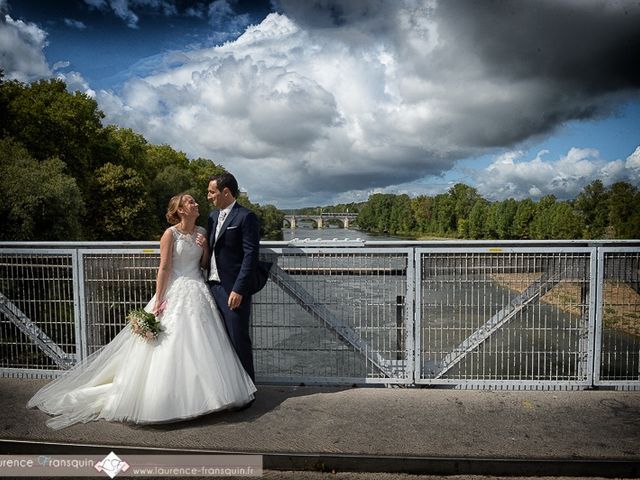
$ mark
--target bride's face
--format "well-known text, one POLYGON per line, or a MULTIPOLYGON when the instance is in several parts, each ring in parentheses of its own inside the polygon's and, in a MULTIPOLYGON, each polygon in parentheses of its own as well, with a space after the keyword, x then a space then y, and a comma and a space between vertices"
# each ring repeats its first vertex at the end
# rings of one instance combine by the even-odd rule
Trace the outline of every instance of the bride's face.
POLYGON ((199 215, 199 207, 195 200, 189 195, 185 195, 182 201, 182 205, 179 211, 180 215, 187 218, 197 218, 199 215))

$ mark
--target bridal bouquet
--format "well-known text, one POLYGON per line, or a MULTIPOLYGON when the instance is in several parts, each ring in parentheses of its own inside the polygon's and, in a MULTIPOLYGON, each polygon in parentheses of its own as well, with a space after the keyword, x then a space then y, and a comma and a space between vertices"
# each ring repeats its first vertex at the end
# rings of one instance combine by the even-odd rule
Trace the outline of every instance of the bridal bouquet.
POLYGON ((126 318, 129 322, 133 333, 138 335, 147 340, 155 340, 161 330, 160 326, 160 322, 156 317, 156 316, 142 309, 136 309, 131 311, 130 311, 126 318))

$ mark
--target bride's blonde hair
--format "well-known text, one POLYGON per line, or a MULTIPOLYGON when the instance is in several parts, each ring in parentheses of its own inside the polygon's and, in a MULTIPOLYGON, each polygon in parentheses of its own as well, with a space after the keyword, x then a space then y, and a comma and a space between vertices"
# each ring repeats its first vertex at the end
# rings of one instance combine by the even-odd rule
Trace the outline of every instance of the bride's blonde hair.
POLYGON ((183 201, 183 197, 187 194, 183 192, 179 194, 172 197, 169 202, 167 211, 166 218, 169 223, 173 225, 180 223, 181 219, 178 210, 182 205, 183 201))

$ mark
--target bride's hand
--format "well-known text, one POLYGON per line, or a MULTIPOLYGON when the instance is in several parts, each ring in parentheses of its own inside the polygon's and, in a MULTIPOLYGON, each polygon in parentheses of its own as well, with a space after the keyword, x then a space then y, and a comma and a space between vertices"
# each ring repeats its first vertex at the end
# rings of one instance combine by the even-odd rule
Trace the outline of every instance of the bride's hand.
POLYGON ((158 303, 157 301, 152 311, 153 315, 157 316, 161 314, 164 310, 166 307, 166 300, 158 303))
POLYGON ((199 247, 204 248, 207 244, 207 240, 204 234, 198 233, 196 236, 196 243, 199 247))

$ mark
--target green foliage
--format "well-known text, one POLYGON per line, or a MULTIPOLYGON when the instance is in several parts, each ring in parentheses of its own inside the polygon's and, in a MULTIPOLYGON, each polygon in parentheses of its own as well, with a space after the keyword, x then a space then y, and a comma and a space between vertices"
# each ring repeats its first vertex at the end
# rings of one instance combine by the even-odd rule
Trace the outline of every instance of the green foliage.
MULTIPOLYGON (((103 127, 101 123, 104 116, 93 99, 79 92, 69 93, 61 80, 44 80, 28 84, 15 81, 5 82, 0 75, 0 191, 8 200, 0 210, 3 228, 0 238, 16 240, 141 240, 158 239, 167 226, 165 215, 170 196, 183 192, 191 194, 200 205, 200 224, 205 225, 210 206, 206 194, 209 177, 225 170, 210 160, 202 158, 191 160, 184 154, 166 145, 150 145, 143 136, 131 130, 111 125, 103 127)), ((281 239, 282 212, 271 206, 251 205, 262 219, 263 237, 267 239, 281 239)))
POLYGON ((119 240, 123 238, 135 240, 141 240, 149 238, 151 231, 149 223, 153 216, 153 210, 146 200, 148 196, 145 191, 145 185, 143 180, 136 170, 119 165, 108 163, 98 169, 94 178, 94 187, 90 210, 96 214, 96 220, 93 225, 92 236, 97 239, 106 240, 119 240))
POLYGON ((555 196, 551 195, 547 195, 538 202, 534 216, 531 222, 530 229, 531 238, 536 239, 550 239, 551 237, 550 229, 551 217, 551 212, 556 202, 555 196))
POLYGON ((554 195, 545 196, 536 203, 531 199, 490 202, 480 197, 476 190, 463 184, 457 184, 447 192, 433 197, 421 196, 411 199, 405 195, 373 194, 361 209, 358 219, 359 227, 368 232, 420 236, 440 236, 473 239, 569 239, 592 238, 640 238, 640 193, 636 187, 624 182, 615 184, 606 190, 601 181, 596 181, 584 188, 575 201, 558 201, 554 195))
POLYGON ((14 81, 1 84, 2 93, 0 97, 6 111, 2 133, 3 137, 11 136, 26 147, 33 158, 42 161, 55 156, 66 164, 68 173, 82 185, 86 183, 87 176, 93 170, 93 151, 97 146, 95 142, 99 137, 98 133, 102 128, 101 121, 104 115, 98 108, 96 101, 79 92, 72 94, 67 92, 65 83, 60 80, 53 79, 38 81, 28 85, 14 81))
POLYGON ((107 153, 100 164, 111 163, 120 165, 138 170, 150 179, 157 172, 158 168, 149 158, 147 141, 140 135, 129 129, 124 129, 111 125, 104 128, 104 143, 107 149, 107 153))
MULTIPOLYGON (((209 176, 225 170, 206 158, 191 159, 169 146, 149 144, 143 136, 129 129, 102 125, 103 114, 93 99, 79 92, 69 93, 61 80, 44 80, 28 84, 4 80, 0 72, 0 192, 6 200, 0 209, 1 240, 146 240, 159 238, 167 225, 164 217, 169 198, 180 192, 189 192, 200 205, 200 224, 204 225, 210 207, 206 197, 209 176)), ((537 203, 530 199, 490 202, 482 198, 474 188, 458 183, 443 194, 411 198, 406 195, 374 194, 365 202, 304 209, 298 213, 318 213, 323 207, 336 212, 358 213, 357 225, 366 231, 407 236, 421 235, 486 239, 640 238, 640 191, 630 183, 620 182, 607 188, 597 179, 584 188, 574 201, 559 201, 553 196, 542 197, 537 203)), ((240 201, 256 212, 261 221, 263 239, 280 239, 284 213, 272 205, 260 206, 243 197, 240 201)))
POLYGON ((480 196, 475 188, 470 187, 464 184, 458 183, 448 191, 448 195, 450 196, 453 203, 453 207, 455 216, 455 229, 461 232, 465 232, 465 228, 461 228, 460 222, 464 220, 466 222, 473 207, 480 198, 480 196))
POLYGON ((577 210, 582 216, 585 226, 584 237, 592 239, 604 238, 607 232, 608 220, 608 213, 609 194, 606 190, 601 180, 597 180, 586 186, 576 199, 575 206, 577 210))
POLYGON ((584 229, 584 225, 580 216, 569 202, 561 202, 553 205, 550 212, 549 238, 554 239, 577 239, 581 238, 584 229))
POLYGON ((627 183, 623 182, 619 182, 614 184, 610 187, 608 199, 609 221, 609 229, 613 237, 623 239, 640 238, 640 193, 638 189, 627 183))
POLYGON ((358 215, 358 221, 361 228, 365 230, 377 233, 394 233, 391 218, 391 213, 396 196, 391 194, 384 194, 378 193, 370 196, 368 201, 358 215))
POLYGON ((450 196, 449 193, 435 195, 432 207, 433 212, 432 217, 432 223, 431 227, 434 234, 441 236, 453 236, 457 229, 457 220, 455 212, 455 199, 450 196))
POLYGON ((290 210, 285 210, 286 213, 295 213, 303 215, 310 215, 319 214, 323 210, 329 211, 336 213, 359 213, 361 209, 365 206, 367 202, 351 202, 353 203, 339 204, 328 206, 323 206, 305 207, 300 209, 290 210))
POLYGON ((0 139, 0 197, 10 200, 2 202, 0 209, 0 240, 56 240, 65 239, 76 240, 81 238, 81 222, 84 206, 80 191, 74 179, 65 173, 65 164, 59 158, 51 158, 41 162, 33 159, 25 148, 11 138, 0 139))
POLYGON ((283 240, 282 227, 284 220, 284 213, 272 205, 263 206, 251 203, 246 194, 241 193, 239 200, 238 198, 239 203, 253 211, 257 216, 260 221, 261 231, 261 236, 263 239, 276 240, 283 240))
POLYGON ((480 197, 474 204, 469 214, 469 218, 467 223, 468 227, 466 231, 466 238, 475 239, 483 239, 487 237, 487 221, 489 213, 489 202, 481 198, 480 197))
POLYGON ((525 200, 518 202, 517 208, 514 220, 513 231, 514 238, 519 239, 531 239, 530 226, 536 212, 536 206, 532 199, 525 199, 525 200))
POLYGON ((517 212, 518 204, 515 199, 508 199, 497 203, 497 208, 495 220, 495 225, 497 238, 502 239, 509 239, 514 238, 514 229, 515 217, 517 212))
MULTIPOLYGON (((433 198, 422 195, 412 199, 412 213, 415 220, 415 226, 417 231, 428 231, 428 227, 432 219, 432 208, 433 198)), ((357 220, 360 222, 360 215, 357 220)))

